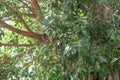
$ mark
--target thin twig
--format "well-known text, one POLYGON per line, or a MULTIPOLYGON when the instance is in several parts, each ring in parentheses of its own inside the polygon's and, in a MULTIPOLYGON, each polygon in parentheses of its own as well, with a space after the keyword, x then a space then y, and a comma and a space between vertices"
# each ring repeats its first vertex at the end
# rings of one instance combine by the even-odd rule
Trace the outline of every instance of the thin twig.
MULTIPOLYGON (((10 62, 15 58, 16 58, 20 59, 22 56, 23 58, 23 56, 26 52, 22 52, 24 53, 20 53, 12 57, 4 58, 6 59, 2 60, 1 64, 0 62, 0 66, 1 66, 9 62, 10 62)), ((32 47, 28 49, 27 52, 27 54, 30 54, 35 48, 32 47)))
POLYGON ((25 13, 27 14, 23 13, 25 14, 18 14, 22 16, 27 16, 32 18, 36 18, 35 14, 29 14, 25 13))
POLYGON ((6 44, 2 43, 2 45, 0 42, 0 46, 8 46, 12 47, 10 46, 19 47, 30 47, 38 44, 6 44))

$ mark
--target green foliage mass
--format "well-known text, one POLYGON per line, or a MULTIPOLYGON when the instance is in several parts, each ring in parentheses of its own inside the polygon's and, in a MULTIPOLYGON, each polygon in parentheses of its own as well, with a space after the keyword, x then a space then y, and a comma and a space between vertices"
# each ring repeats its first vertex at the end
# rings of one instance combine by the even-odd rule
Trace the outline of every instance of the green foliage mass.
MULTIPOLYGON (((42 44, 39 46, 32 46, 35 48, 34 50, 30 55, 26 54, 27 52, 27 48, 25 47, 20 48, 16 47, 0 47, 0 61, 3 61, 3 59, 6 59, 19 53, 25 52, 25 55, 21 58, 13 58, 12 63, 11 61, 3 65, 0 65, 0 79, 7 79, 9 78, 11 80, 15 79, 16 80, 20 79, 31 80, 88 80, 88 75, 92 72, 96 73, 95 74, 99 73, 101 76, 106 77, 110 74, 114 74, 115 73, 120 72, 120 47, 115 48, 117 47, 115 46, 120 46, 120 7, 120 1, 118 0, 96 0, 101 4, 105 4, 109 6, 110 6, 115 3, 115 7, 113 8, 113 12, 114 18, 113 18, 106 22, 105 20, 101 21, 94 18, 94 15, 90 15, 92 14, 91 10, 85 7, 86 5, 90 6, 94 0, 59 0, 59 4, 57 9, 53 8, 58 5, 53 2, 45 3, 40 3, 41 8, 43 12, 42 12, 45 17, 43 21, 44 25, 45 23, 45 28, 40 28, 39 24, 30 18, 26 17, 24 17, 27 23, 34 32, 41 33, 45 33, 50 37, 51 41, 49 44, 42 44)), ((35 41, 33 39, 23 38, 23 37, 2 28, 0 28, 0 43, 4 42, 13 43, 31 43, 35 41)), ((22 28, 24 30, 23 26, 17 19, 13 19, 13 22, 9 24, 13 25, 18 28, 22 28)), ((7 9, 3 8, 2 4, 0 7, 1 13, 3 13, 0 17, 5 16, 3 15, 12 16, 10 12, 8 13, 7 9)), ((11 0, 11 3, 7 0, 5 0, 7 4, 8 1, 12 7, 18 7, 22 4, 16 4, 20 1, 15 0, 11 0)), ((18 12, 24 13, 29 11, 24 9, 22 10, 18 10, 18 12)))

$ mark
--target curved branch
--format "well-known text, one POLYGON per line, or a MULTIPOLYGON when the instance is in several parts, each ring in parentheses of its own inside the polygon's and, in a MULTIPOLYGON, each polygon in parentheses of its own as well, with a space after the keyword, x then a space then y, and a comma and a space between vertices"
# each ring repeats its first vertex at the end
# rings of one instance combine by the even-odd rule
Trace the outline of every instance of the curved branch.
POLYGON ((28 32, 15 28, 12 26, 8 24, 1 20, 0 21, 0 26, 4 28, 6 28, 11 31, 24 36, 33 38, 38 39, 38 38, 30 34, 30 32, 28 32))

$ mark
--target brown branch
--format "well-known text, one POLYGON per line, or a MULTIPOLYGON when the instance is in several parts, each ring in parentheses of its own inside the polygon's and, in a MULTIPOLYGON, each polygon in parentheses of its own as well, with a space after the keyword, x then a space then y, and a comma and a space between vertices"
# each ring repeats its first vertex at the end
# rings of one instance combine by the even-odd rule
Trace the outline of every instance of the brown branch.
POLYGON ((0 4, 4 1, 0 0, 0 4))
POLYGON ((56 3, 58 3, 58 0, 55 0, 56 3))
POLYGON ((58 7, 58 0, 55 0, 56 5, 55 8, 57 11, 58 7))
POLYGON ((0 43, 0 46, 8 46, 12 47, 10 46, 19 47, 30 47, 38 44, 10 44, 0 43))
POLYGON ((120 47, 120 46, 114 46, 115 49, 119 49, 120 47))
POLYGON ((92 71, 89 75, 89 80, 94 80, 94 73, 92 71))
POLYGON ((4 3, 3 4, 7 7, 8 7, 11 12, 19 19, 24 26, 29 32, 30 35, 38 39, 38 35, 35 35, 37 34, 33 32, 26 23, 22 17, 18 14, 8 5, 4 3))
POLYGON ((1 20, 0 21, 0 26, 4 28, 6 28, 11 31, 24 36, 33 38, 37 39, 39 39, 34 36, 29 33, 31 32, 28 32, 15 28, 12 26, 8 24, 1 20))
POLYGON ((21 1, 26 7, 30 8, 29 9, 34 15, 40 24, 41 25, 43 25, 42 19, 43 21, 43 16, 41 14, 41 10, 39 5, 38 4, 39 1, 33 0, 30 1, 32 6, 33 7, 29 7, 27 3, 26 5, 25 1, 24 3, 23 0, 18 0, 21 1))
MULTIPOLYGON (((52 2, 52 0, 37 0, 37 2, 52 2)), ((56 2, 58 2, 58 0, 53 0, 56 2)))
POLYGON ((35 12, 33 8, 28 6, 29 5, 22 0, 18 0, 23 3, 23 5, 27 7, 34 15, 34 17, 35 15, 36 17, 35 12))
POLYGON ((40 11, 41 10, 36 0, 35 1, 33 0, 33 2, 30 3, 32 4, 32 7, 29 7, 28 4, 25 3, 25 2, 23 2, 23 0, 18 0, 21 1, 25 6, 29 8, 30 11, 34 14, 35 18, 38 20, 39 23, 40 23, 40 25, 43 25, 42 20, 43 19, 43 16, 40 15, 41 13, 39 13, 39 11, 42 12, 40 11), (37 6, 34 6, 34 5, 37 5, 37 6), (33 2, 35 2, 33 3, 33 2), (35 9, 34 9, 35 8, 35 9))
MULTIPOLYGON (((0 66, 1 66, 11 61, 15 58, 16 58, 20 59, 22 56, 23 58, 23 56, 26 52, 25 52, 18 54, 12 57, 5 58, 1 63, 0 61, 0 66)), ((27 51, 27 55, 28 54, 29 54, 36 48, 31 47, 33 48, 29 48, 27 51)))
POLYGON ((41 43, 45 41, 49 41, 49 37, 45 34, 39 34, 35 33, 34 32, 35 36, 31 35, 30 32, 28 32, 15 28, 12 26, 8 24, 1 20, 0 21, 0 26, 4 28, 6 28, 11 31, 24 36, 36 39, 40 42, 38 43, 41 43))
POLYGON ((37 19, 40 24, 43 25, 42 19, 43 21, 43 16, 41 15, 41 11, 42 12, 38 3, 37 0, 30 0, 32 6, 34 10, 36 15, 37 15, 37 19))
MULTIPOLYGON (((24 36, 29 37, 36 39, 38 39, 39 43, 43 43, 41 42, 45 41, 49 39, 47 35, 45 34, 39 34, 32 32, 22 17, 17 13, 10 7, 8 7, 10 6, 4 3, 2 4, 9 8, 10 11, 22 22, 24 26, 29 32, 25 31, 15 28, 12 26, 6 23, 2 20, 0 20, 0 23, 1 27, 9 29, 11 31, 24 36)), ((38 5, 37 3, 38 7, 40 6, 38 5)), ((35 8, 35 7, 34 6, 34 8, 35 8)), ((37 7, 37 9, 38 9, 38 8, 37 7)), ((41 8, 39 8, 39 9, 40 9, 41 8)), ((39 14, 38 13, 38 15, 39 15, 39 14)), ((42 21, 41 20, 41 22, 42 22, 42 21)))
MULTIPOLYGON (((21 16, 17 13, 8 5, 4 3, 2 4, 4 5, 17 17, 24 26, 29 32, 34 33, 29 27, 21 16)), ((34 34, 33 33, 33 35, 34 35, 34 34)))
POLYGON ((38 19, 38 20, 41 26, 42 25, 44 24, 40 22, 42 22, 41 19, 39 21, 39 15, 41 14, 36 14, 36 11, 32 8, 34 7, 30 6, 32 7, 28 6, 29 5, 22 0, 18 0, 20 1, 31 11, 34 15, 33 14, 33 18, 38 19))
POLYGON ((26 65, 22 67, 24 67, 27 66, 31 64, 35 61, 37 60, 42 56, 44 55, 42 54, 40 54, 40 55, 32 59, 32 61, 29 61, 31 62, 24 64, 26 65))
POLYGON ((35 14, 30 14, 24 13, 26 14, 18 14, 22 16, 27 16, 32 18, 36 18, 35 14))
POLYGON ((39 5, 37 1, 35 0, 30 0, 32 6, 36 13, 41 13, 41 10, 39 5))

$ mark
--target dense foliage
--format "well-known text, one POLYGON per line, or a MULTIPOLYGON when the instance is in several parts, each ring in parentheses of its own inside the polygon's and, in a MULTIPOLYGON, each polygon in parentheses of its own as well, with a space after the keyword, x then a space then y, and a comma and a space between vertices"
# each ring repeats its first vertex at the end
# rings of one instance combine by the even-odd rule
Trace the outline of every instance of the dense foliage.
POLYGON ((19 80, 17 79, 28 80, 87 80, 93 76, 96 78, 101 77, 109 80, 109 76, 112 74, 120 74, 120 16, 120 0, 57 0, 17 0, 0 0, 0 11, 1 9, 0 16, 0 73, 0 79, 10 79, 10 80, 14 79, 19 80), (35 7, 34 1, 36 1, 40 7, 35 7))

